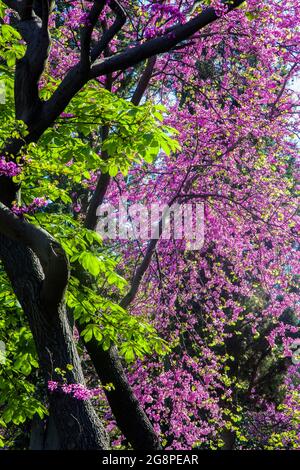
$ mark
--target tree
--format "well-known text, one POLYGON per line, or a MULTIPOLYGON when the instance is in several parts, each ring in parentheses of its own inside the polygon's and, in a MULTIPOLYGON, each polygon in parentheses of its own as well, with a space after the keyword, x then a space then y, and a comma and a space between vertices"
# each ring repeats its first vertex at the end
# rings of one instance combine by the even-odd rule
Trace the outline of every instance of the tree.
MULTIPOLYGON (((278 354, 289 351, 289 326, 278 319, 286 308, 296 308, 292 285, 295 280, 282 266, 296 271, 297 257, 289 257, 297 223, 294 177, 296 148, 287 134, 296 128, 292 119, 294 104, 288 90, 289 79, 297 72, 297 58, 293 38, 286 34, 296 22, 298 4, 290 14, 285 5, 248 2, 248 9, 226 14, 244 2, 204 2, 192 12, 188 1, 177 4, 128 1, 121 6, 118 2, 59 2, 51 15, 52 2, 3 2, 13 9, 10 21, 20 32, 27 45, 24 58, 14 28, 2 27, 13 47, 4 46, 4 57, 11 66, 17 56, 15 76, 6 78, 14 82, 15 107, 5 107, 6 125, 3 134, 3 156, 1 184, 1 259, 30 325, 44 378, 51 388, 48 445, 63 448, 108 448, 106 433, 89 400, 82 399, 86 392, 82 368, 72 335, 73 317, 100 379, 119 428, 134 448, 155 449, 160 447, 158 436, 163 436, 163 446, 183 448, 219 440, 215 428, 231 428, 242 442, 242 432, 234 427, 242 400, 230 400, 231 392, 235 393, 236 362, 247 363, 247 351, 240 360, 236 348, 230 356, 230 338, 236 332, 247 331, 252 349, 253 334, 270 332, 249 307, 264 297, 259 309, 267 319, 275 319, 270 342, 278 336, 278 354), (152 200, 154 194, 165 202, 206 201, 207 251, 181 254, 181 245, 152 240, 147 244, 104 245, 94 233, 97 208, 105 199, 114 202, 120 191, 130 202, 152 200), (157 103, 157 95, 172 113, 166 118, 164 110, 148 102, 137 108, 145 93, 157 103), (127 380, 115 343, 129 364, 138 356, 127 380), (279 274, 285 302, 277 299, 279 274), (176 127, 182 148, 169 136, 176 127), (171 353, 157 336, 156 329, 172 347, 171 353), (127 265, 122 265, 115 253, 122 251, 127 265), (132 280, 127 292, 122 275, 132 280), (274 11, 281 20, 282 33, 274 18, 274 11), (15 204, 18 193, 26 207, 15 204), (51 201, 47 206, 40 198, 42 193, 51 201), (281 219, 270 209, 276 204, 281 219), (266 48, 271 34, 272 53, 266 48), (49 56, 50 28, 53 45, 49 56), (68 317, 64 295, 67 287, 68 317), (144 360, 144 354, 155 351, 150 358, 144 360), (153 166, 136 165, 144 160, 153 166), (205 300, 199 309, 199 298, 205 300), (83 432, 77 433, 78 422, 83 432), (130 313, 126 310, 134 302, 130 313)), ((45 412, 40 404, 33 403, 26 416, 31 417, 35 409, 45 412)), ((8 283, 4 275, 5 298, 10 298, 8 283)), ((247 403, 242 415, 252 411, 247 403)), ((12 309, 19 312, 18 304, 13 304, 12 309)))
MULTIPOLYGON (((105 53, 110 43, 126 23, 126 11, 115 1, 110 2, 109 6, 116 20, 102 35, 101 39, 92 46, 92 36, 101 14, 105 12, 106 2, 95 1, 82 20, 83 25, 80 29, 80 59, 69 70, 50 98, 43 101, 39 95, 39 83, 47 61, 51 39, 49 33, 49 20, 53 2, 8 1, 2 3, 13 10, 13 22, 26 44, 25 57, 17 58, 14 82, 15 96, 15 119, 24 123, 26 131, 16 132, 3 143, 2 152, 4 159, 16 164, 18 158, 30 144, 37 142, 61 114, 71 100, 89 80, 129 68, 154 55, 165 52, 183 41, 208 24, 217 19, 217 14, 213 8, 208 8, 183 25, 177 25, 160 36, 149 40, 125 51, 97 62, 101 54, 105 53)), ((67 258, 60 244, 47 233, 14 215, 9 208, 16 199, 19 186, 12 180, 11 175, 3 174, 1 178, 1 258, 16 295, 27 317, 34 339, 38 354, 40 366, 47 381, 53 377, 53 370, 66 370, 69 363, 72 367, 67 372, 67 380, 72 383, 83 383, 83 376, 66 312, 66 307, 64 298, 69 276, 69 268, 67 258)), ((89 402, 77 401, 67 395, 57 395, 50 395, 50 413, 54 421, 58 434, 61 448, 106 448, 108 444, 104 429, 89 402), (78 436, 77 431, 78 423, 82 431, 78 436)), ((229 10, 239 5, 242 1, 236 1, 227 6, 229 10)), ((151 447, 159 445, 153 437, 151 447)), ((66 6, 60 2, 61 7, 66 6)))

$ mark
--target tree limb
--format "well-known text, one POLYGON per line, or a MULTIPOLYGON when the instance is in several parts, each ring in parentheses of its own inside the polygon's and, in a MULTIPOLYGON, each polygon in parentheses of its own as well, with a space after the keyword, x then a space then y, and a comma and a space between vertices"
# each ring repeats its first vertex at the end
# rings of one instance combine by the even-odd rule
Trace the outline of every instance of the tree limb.
POLYGON ((163 225, 164 221, 169 209, 180 194, 180 192, 186 181, 188 177, 190 170, 188 170, 181 183, 179 188, 176 193, 167 204, 167 206, 162 215, 162 216, 157 225, 155 236, 149 242, 143 259, 141 263, 134 274, 130 289, 120 302, 120 306, 126 310, 130 304, 134 299, 138 291, 142 279, 150 264, 158 242, 161 235, 163 229, 163 225))
MULTIPOLYGON (((97 62, 91 67, 88 79, 92 79, 101 76, 120 70, 124 70, 133 66, 153 56, 169 51, 170 49, 191 36, 199 30, 218 19, 218 17, 213 8, 208 8, 193 19, 183 25, 178 25, 166 34, 160 37, 149 40, 138 46, 127 49, 123 52, 97 62)), ((65 108, 76 93, 84 86, 87 81, 85 75, 81 73, 78 63, 69 71, 50 99, 46 102, 44 110, 45 118, 48 122, 53 122, 65 108)), ((224 4, 228 5, 228 12, 242 4, 245 0, 223 0, 224 4)), ((41 134, 44 130, 45 125, 42 121, 36 133, 41 134)))
MULTIPOLYGON (((91 69, 90 78, 94 78, 119 70, 124 70, 135 65, 144 60, 151 57, 168 51, 181 42, 187 39, 200 30, 214 21, 219 19, 213 7, 205 9, 205 10, 194 18, 186 23, 173 27, 163 35, 147 41, 142 44, 135 47, 126 49, 125 51, 115 55, 94 65, 91 69)), ((241 5, 245 0, 223 0, 222 3, 228 6, 228 12, 229 12, 241 5)))
POLYGON ((138 106, 149 84, 149 82, 152 76, 156 61, 156 56, 152 56, 147 62, 146 68, 141 76, 133 95, 131 101, 135 106, 138 106))
POLYGON ((84 68, 89 68, 91 63, 90 56, 90 49, 92 34, 101 13, 105 5, 105 0, 95 0, 86 20, 86 25, 82 28, 81 35, 81 63, 84 68))
POLYGON ((42 229, 35 226, 18 217, 3 204, 0 201, 0 233, 15 241, 23 243, 27 247, 31 248, 39 260, 43 271, 44 277, 42 292, 42 297, 45 301, 46 306, 48 304, 52 308, 60 304, 68 282, 69 274, 69 267, 67 258, 60 244, 48 233, 42 229))
POLYGON ((33 10, 33 2, 27 1, 22 4, 24 8, 20 11, 21 19, 16 25, 27 45, 26 52, 23 58, 17 61, 16 65, 15 80, 15 96, 16 118, 24 121, 29 128, 32 122, 36 120, 39 113, 41 112, 43 105, 39 97, 39 93, 38 84, 48 57, 50 42, 50 37, 48 29, 48 25, 51 2, 48 0, 41 0, 40 6, 41 10, 41 17, 37 16, 33 10))
POLYGON ((91 54, 91 61, 94 62, 106 48, 111 41, 122 28, 126 21, 126 15, 124 10, 122 6, 116 1, 111 1, 110 6, 116 16, 116 19, 112 26, 106 31, 104 33, 100 41, 94 47, 91 54))

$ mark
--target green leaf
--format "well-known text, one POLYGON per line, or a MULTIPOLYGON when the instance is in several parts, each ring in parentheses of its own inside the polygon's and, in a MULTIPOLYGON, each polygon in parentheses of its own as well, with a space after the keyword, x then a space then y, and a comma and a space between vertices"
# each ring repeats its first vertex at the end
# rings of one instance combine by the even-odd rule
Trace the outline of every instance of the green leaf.
POLYGON ((91 325, 89 325, 89 327, 88 325, 84 331, 83 329, 82 336, 83 336, 85 341, 88 342, 92 339, 93 335, 93 330, 91 325))
POLYGON ((94 276, 98 276, 100 272, 100 264, 98 259, 96 256, 89 252, 84 252, 82 253, 81 253, 78 259, 84 268, 94 276))

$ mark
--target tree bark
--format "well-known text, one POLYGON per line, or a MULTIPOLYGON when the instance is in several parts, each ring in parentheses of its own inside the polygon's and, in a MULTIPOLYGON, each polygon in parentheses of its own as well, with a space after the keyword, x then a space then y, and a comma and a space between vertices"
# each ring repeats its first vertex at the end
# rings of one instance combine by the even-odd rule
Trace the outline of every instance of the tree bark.
MULTIPOLYGON (((87 350, 94 365, 96 371, 101 381, 102 385, 113 384, 113 389, 104 391, 118 426, 126 438, 135 450, 141 450, 145 451, 161 449, 159 438, 155 432, 150 421, 135 395, 128 381, 117 350, 116 346, 112 346, 108 351, 104 351, 97 341, 93 339, 86 344, 87 350)), ((79 326, 79 330, 84 329, 79 326)))
MULTIPOLYGON (((68 363, 73 366, 72 371, 67 371, 66 379, 68 383, 84 383, 82 370, 66 314, 65 305, 63 300, 56 310, 45 305, 41 296, 43 280, 43 274, 39 261, 32 251, 21 243, 11 240, 0 234, 0 255, 17 297, 20 302, 29 322, 36 346, 40 365, 46 383, 50 380, 60 381, 61 377, 55 372, 56 368, 66 371, 68 363)), ((54 421, 59 438, 59 449, 108 449, 108 443, 105 431, 90 402, 77 400, 64 393, 54 392, 49 395, 50 414, 54 421)))

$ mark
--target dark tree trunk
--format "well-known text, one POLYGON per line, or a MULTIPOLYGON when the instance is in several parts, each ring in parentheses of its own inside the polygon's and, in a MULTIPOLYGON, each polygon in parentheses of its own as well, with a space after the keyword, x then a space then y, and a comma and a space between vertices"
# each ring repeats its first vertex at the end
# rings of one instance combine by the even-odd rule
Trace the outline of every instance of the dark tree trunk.
POLYGON ((233 450, 234 448, 236 437, 235 433, 233 431, 229 430, 224 430, 221 435, 222 439, 223 439, 224 443, 221 449, 222 450, 233 450))
POLYGON ((156 434, 150 421, 135 395, 129 383, 120 359, 118 353, 116 346, 112 346, 108 351, 104 351, 97 341, 93 339, 85 345, 100 379, 103 385, 112 384, 114 388, 110 390, 105 390, 106 397, 112 410, 118 426, 124 435, 131 444, 135 450, 159 450, 161 447, 158 435, 156 434))
MULTIPOLYGON (((68 383, 85 383, 79 359, 73 339, 69 323, 67 319, 64 301, 61 303, 56 311, 44 304, 41 295, 43 279, 42 271, 37 258, 30 249, 1 235, 0 240, 0 255, 17 297, 20 302, 29 322, 36 346, 40 365, 45 381, 52 380, 61 380, 60 376, 55 372, 56 368, 66 371, 68 363, 73 365, 73 371, 67 371, 66 379, 68 383)), ((50 414, 53 419, 59 438, 59 449, 108 449, 108 443, 105 431, 90 402, 77 400, 66 394, 58 392, 49 394, 50 414)))

